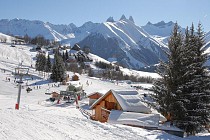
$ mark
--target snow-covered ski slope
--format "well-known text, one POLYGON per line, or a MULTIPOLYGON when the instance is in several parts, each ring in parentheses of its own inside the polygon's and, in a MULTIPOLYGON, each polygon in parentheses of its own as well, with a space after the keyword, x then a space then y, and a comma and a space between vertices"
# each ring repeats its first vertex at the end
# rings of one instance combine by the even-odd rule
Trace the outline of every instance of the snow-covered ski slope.
MULTIPOLYGON (((49 81, 41 76, 31 67, 29 74, 33 75, 33 80, 29 77, 23 77, 25 87, 26 83, 33 89, 30 93, 27 93, 24 86, 21 93, 20 110, 15 110, 15 106, 17 99, 18 88, 15 82, 14 84, 14 76, 10 73, 15 70, 13 69, 18 66, 19 62, 18 58, 21 57, 24 66, 29 67, 31 63, 31 59, 35 54, 31 53, 26 46, 19 46, 13 48, 6 44, 0 44, 0 69, 0 111, 0 140, 66 140, 113 140, 146 140, 163 139, 182 140, 184 139, 157 130, 153 131, 128 126, 97 122, 89 119, 77 109, 75 104, 69 104, 62 102, 59 104, 45 102, 50 96, 43 93, 55 91, 58 92, 61 90, 65 90, 67 86, 56 87, 51 85, 58 83, 49 83, 49 81), (13 53, 21 54, 17 57, 13 53), (8 48, 3 51, 3 47, 8 48), (10 81, 6 80, 10 77, 10 81)), ((80 75, 80 82, 83 86, 84 89, 87 94, 97 91, 104 93, 111 89, 124 89, 131 88, 128 84, 122 83, 117 85, 109 81, 105 81, 85 75, 80 75), (85 84, 88 80, 89 85, 85 84)), ((210 135, 202 134, 204 136, 196 136, 185 138, 187 140, 210 140, 210 135)), ((82 107, 89 100, 85 99, 79 102, 82 107)), ((70 76, 74 73, 69 72, 70 76)))

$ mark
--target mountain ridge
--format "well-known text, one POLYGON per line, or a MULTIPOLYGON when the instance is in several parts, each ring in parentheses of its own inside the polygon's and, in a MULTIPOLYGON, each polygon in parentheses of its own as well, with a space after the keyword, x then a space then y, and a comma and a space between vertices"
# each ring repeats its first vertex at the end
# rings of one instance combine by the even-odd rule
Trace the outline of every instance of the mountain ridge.
POLYGON ((40 34, 49 39, 54 39, 62 42, 60 43, 69 44, 72 46, 76 43, 80 43, 82 48, 85 45, 89 45, 89 46, 95 54, 108 60, 110 58, 115 56, 119 63, 124 66, 130 68, 134 69, 138 69, 145 66, 156 64, 161 58, 161 60, 166 58, 162 49, 165 47, 160 41, 155 39, 146 32, 144 30, 142 27, 136 25, 132 16, 127 19, 123 14, 120 20, 116 21, 111 17, 107 22, 99 23, 94 23, 90 21, 85 23, 79 27, 73 24, 65 25, 55 25, 48 22, 39 21, 37 20, 33 21, 21 19, 5 20, 0 20, 0 31, 7 34, 8 32, 15 35, 19 35, 23 36, 26 34, 33 37, 40 34))
POLYGON ((114 55, 119 63, 126 67, 134 69, 138 69, 142 67, 156 64, 160 60, 167 60, 164 52, 167 48, 167 39, 171 32, 175 23, 171 21, 167 23, 163 21, 153 24, 149 22, 144 26, 137 26, 134 21, 133 17, 131 16, 127 19, 123 14, 119 21, 115 21, 113 17, 109 17, 106 22, 100 23, 94 23, 90 21, 86 22, 82 26, 78 27, 72 23, 67 25, 63 24, 56 25, 51 23, 37 20, 32 21, 23 19, 14 19, 10 20, 4 19, 0 20, 0 32, 7 34, 19 35, 23 36, 27 34, 32 37, 42 34, 47 39, 60 41, 63 44, 70 44, 72 47, 75 43, 79 43, 83 47, 87 44, 95 54, 103 58, 107 59, 112 58, 114 55))

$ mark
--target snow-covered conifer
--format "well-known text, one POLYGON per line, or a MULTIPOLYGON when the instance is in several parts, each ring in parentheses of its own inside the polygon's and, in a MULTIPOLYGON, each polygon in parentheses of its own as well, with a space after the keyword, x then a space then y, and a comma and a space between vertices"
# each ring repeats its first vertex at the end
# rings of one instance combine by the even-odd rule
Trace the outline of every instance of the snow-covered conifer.
POLYGON ((51 70, 52 64, 51 66, 50 56, 48 54, 48 57, 46 59, 45 72, 51 72, 51 70))
POLYGON ((64 63, 62 57, 57 53, 59 52, 55 53, 54 62, 52 68, 52 72, 51 79, 56 82, 60 81, 60 82, 64 80, 65 72, 65 68, 64 63))
POLYGON ((45 55, 41 53, 39 53, 38 55, 37 53, 37 58, 35 66, 37 71, 44 71, 46 60, 45 55))

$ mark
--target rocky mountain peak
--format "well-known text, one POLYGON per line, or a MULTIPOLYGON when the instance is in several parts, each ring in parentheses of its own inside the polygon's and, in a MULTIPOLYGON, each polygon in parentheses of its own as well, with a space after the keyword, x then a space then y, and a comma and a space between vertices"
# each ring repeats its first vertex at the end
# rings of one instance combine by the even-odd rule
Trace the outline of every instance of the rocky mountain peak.
POLYGON ((134 23, 135 23, 133 17, 131 16, 130 15, 129 20, 132 21, 134 23))
POLYGON ((108 22, 114 22, 114 18, 111 16, 105 21, 108 22))
POLYGON ((123 14, 120 19, 121 20, 125 20, 126 18, 124 14, 123 14))

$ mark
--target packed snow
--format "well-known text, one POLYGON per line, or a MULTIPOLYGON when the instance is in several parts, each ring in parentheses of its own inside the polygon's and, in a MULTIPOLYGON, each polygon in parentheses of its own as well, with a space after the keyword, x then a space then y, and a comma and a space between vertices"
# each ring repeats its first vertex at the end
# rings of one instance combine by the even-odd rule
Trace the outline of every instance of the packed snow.
POLYGON ((139 113, 129 112, 125 112, 117 110, 112 110, 114 111, 111 111, 108 122, 116 124, 127 124, 136 126, 153 127, 154 127, 158 128, 159 115, 155 114, 149 114, 139 113))
MULTIPOLYGON (((53 83, 48 80, 48 77, 44 77, 31 66, 31 62, 34 65, 35 52, 30 52, 30 46, 18 45, 15 47, 10 47, 10 45, 1 43, 0 46, 0 89, 0 140, 7 140, 19 139, 29 140, 34 139, 38 140, 71 139, 89 140, 90 139, 94 140, 98 139, 103 140, 146 140, 163 139, 184 140, 182 139, 191 140, 205 140, 210 139, 210 134, 199 134, 198 136, 194 136, 183 138, 171 135, 159 130, 150 130, 117 124, 106 123, 102 123, 88 119, 86 115, 81 112, 77 109, 75 104, 70 104, 63 101, 58 104, 54 102, 46 104, 46 100, 51 96, 44 94, 47 92, 51 92, 55 91, 58 92, 67 88, 66 84, 58 86, 59 83, 53 83), (15 111, 15 105, 17 101, 18 86, 15 80, 20 79, 12 74, 14 70, 21 62, 24 67, 30 68, 29 73, 32 76, 24 76, 23 79, 22 89, 20 103, 20 109, 15 111), (26 84, 33 90, 28 93, 26 91, 26 84)), ((83 88, 88 95, 96 91, 105 93, 111 89, 131 89, 132 87, 125 83, 117 84, 108 80, 103 80, 98 78, 90 77, 84 74, 82 74, 79 81, 83 86, 83 88)), ((82 107, 87 105, 88 100, 85 98, 78 103, 82 107)), ((68 72, 71 77, 74 73, 68 72)))

